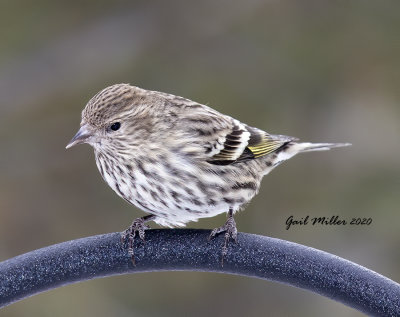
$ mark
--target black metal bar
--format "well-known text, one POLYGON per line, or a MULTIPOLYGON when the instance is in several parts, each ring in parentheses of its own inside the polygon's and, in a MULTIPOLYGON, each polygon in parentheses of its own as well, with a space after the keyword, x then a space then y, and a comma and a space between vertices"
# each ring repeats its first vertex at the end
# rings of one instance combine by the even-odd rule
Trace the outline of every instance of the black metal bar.
POLYGON ((114 233, 84 238, 54 245, 24 254, 0 263, 0 308, 28 296, 63 285, 89 279, 119 274, 142 272, 176 270, 217 272, 249 276, 276 281, 312 291, 340 302, 370 315, 383 316, 400 316, 400 285, 392 280, 356 264, 325 252, 290 242, 251 234, 239 233, 238 244, 231 243, 222 268, 221 263, 221 249, 224 237, 218 237, 210 242, 207 240, 210 230, 172 229, 146 230, 146 242, 135 242, 135 252, 136 266, 132 265, 130 257, 122 246, 119 233, 114 233))

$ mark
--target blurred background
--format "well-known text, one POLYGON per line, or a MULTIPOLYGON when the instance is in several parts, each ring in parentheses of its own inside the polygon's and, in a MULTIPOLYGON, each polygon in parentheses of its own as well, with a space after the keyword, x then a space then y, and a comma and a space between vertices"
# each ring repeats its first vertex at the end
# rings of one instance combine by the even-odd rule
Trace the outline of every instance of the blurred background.
MULTIPOLYGON (((365 266, 400 282, 399 222, 400 156, 400 78, 400 1, 263 1, 259 0, 177 1, 20 1, 1 1, 0 11, 0 261, 52 244, 92 235, 123 230, 142 212, 122 200, 103 182, 95 165, 92 148, 81 146, 66 151, 65 146, 78 129, 81 110, 96 92, 111 84, 125 82, 145 88, 180 95, 211 106, 218 110, 271 133, 293 135, 307 141, 321 142, 352 142, 353 147, 300 155, 279 167, 264 179, 260 193, 245 210, 236 216, 239 230, 289 240, 327 251, 365 266), (296 227, 286 231, 285 222, 290 215, 297 217, 338 215, 343 219, 372 217, 371 226, 296 227)), ((235 276, 194 272, 165 272, 130 275, 94 280, 59 288, 16 303, 2 310, 1 316, 171 316, 187 314, 194 316, 362 316, 354 310, 310 292, 277 283, 235 276)), ((225 222, 225 215, 188 224, 196 228, 213 228, 225 222)))

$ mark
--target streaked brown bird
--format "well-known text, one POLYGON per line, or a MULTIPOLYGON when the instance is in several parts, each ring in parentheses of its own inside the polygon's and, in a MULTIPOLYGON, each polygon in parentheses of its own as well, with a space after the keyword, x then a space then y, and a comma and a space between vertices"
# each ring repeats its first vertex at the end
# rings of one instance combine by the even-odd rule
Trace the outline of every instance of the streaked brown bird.
POLYGON ((211 232, 210 238, 225 231, 225 238, 222 250, 222 260, 227 252, 227 245, 230 238, 237 240, 237 230, 233 215, 237 211, 257 194, 262 178, 282 162, 301 152, 328 150, 332 148, 351 145, 347 143, 310 143, 298 142, 297 138, 281 135, 273 135, 254 127, 249 126, 229 116, 220 113, 209 107, 178 96, 155 91, 146 90, 126 84, 117 84, 101 90, 88 102, 82 113, 81 127, 66 148, 82 143, 89 143, 94 149, 96 164, 103 178, 114 191, 125 200, 149 214, 134 220, 132 224, 122 235, 123 240, 128 239, 128 251, 134 264, 133 242, 137 233, 142 240, 148 227, 145 223, 151 220, 162 226, 175 227, 183 226, 188 222, 228 212, 227 223, 211 232))

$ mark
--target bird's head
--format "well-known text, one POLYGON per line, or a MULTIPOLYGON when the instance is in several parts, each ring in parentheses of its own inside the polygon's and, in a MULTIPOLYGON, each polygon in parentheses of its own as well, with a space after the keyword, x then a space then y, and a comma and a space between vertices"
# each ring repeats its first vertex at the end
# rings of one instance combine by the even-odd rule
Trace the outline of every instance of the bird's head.
MULTIPOLYGON (((117 146, 122 143, 135 143, 138 138, 138 131, 144 128, 149 132, 149 127, 148 120, 149 116, 146 98, 146 91, 128 84, 117 84, 108 87, 96 94, 87 104, 82 113, 82 118, 79 130, 66 147, 67 149, 77 144, 88 143, 96 149, 100 150, 104 147, 111 144, 117 146)), ((144 136, 143 130, 140 136, 144 136)))

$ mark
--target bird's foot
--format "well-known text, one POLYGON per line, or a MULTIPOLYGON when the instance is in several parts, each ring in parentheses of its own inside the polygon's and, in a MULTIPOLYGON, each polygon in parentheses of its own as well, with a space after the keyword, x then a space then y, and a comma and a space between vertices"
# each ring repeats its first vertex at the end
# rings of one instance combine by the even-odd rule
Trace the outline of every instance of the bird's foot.
POLYGON ((223 267, 224 258, 227 254, 228 250, 228 244, 231 237, 237 244, 237 232, 236 223, 233 217, 231 210, 230 210, 227 221, 226 222, 223 226, 213 229, 209 237, 209 241, 213 238, 218 234, 222 232, 225 232, 225 236, 224 243, 222 247, 222 255, 221 264, 223 267))
POLYGON ((124 244, 127 239, 128 241, 128 253, 131 257, 131 260, 134 266, 136 266, 134 254, 134 247, 133 249, 134 241, 137 234, 141 240, 145 242, 145 230, 149 229, 150 227, 144 223, 152 219, 153 215, 147 216, 135 219, 132 223, 130 227, 124 231, 121 235, 121 242, 124 244))

